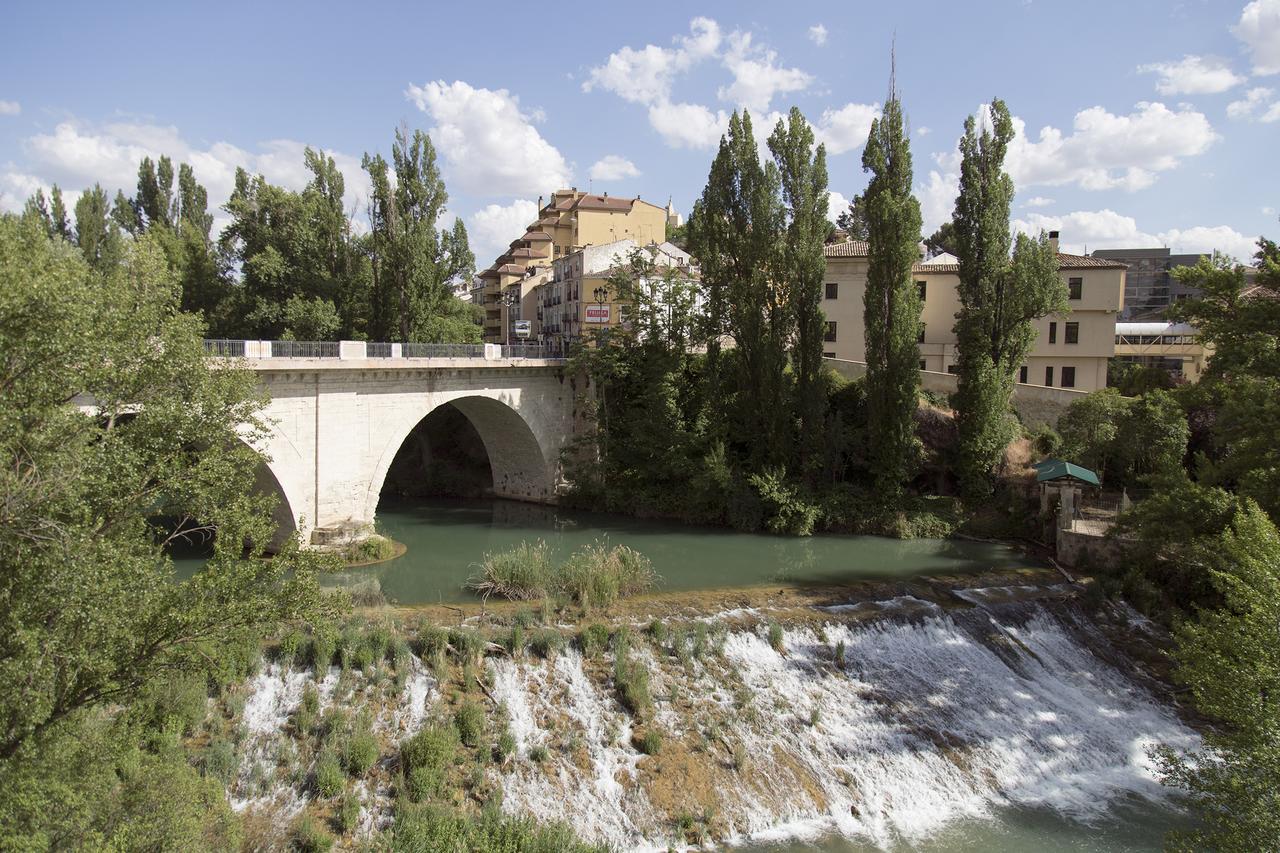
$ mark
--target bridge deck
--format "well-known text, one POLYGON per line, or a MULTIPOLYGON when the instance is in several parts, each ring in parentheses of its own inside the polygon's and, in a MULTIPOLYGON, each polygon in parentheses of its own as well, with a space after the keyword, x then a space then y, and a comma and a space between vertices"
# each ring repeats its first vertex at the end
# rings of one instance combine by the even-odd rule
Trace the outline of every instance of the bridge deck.
POLYGON ((562 358, 511 358, 487 359, 482 357, 382 358, 349 359, 278 357, 254 358, 250 357, 222 359, 214 356, 215 360, 240 363, 258 372, 342 371, 452 369, 535 368, 562 367, 566 360, 562 358))

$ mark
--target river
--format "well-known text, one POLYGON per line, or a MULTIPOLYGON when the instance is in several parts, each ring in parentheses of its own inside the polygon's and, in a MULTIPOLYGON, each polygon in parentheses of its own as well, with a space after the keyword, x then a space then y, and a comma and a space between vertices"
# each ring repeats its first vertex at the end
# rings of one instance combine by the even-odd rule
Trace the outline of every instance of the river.
POLYGON ((328 584, 367 585, 376 582, 389 601, 406 606, 476 600, 464 587, 485 553, 506 550, 523 541, 545 540, 559 557, 598 540, 631 546, 649 558, 662 579, 658 591, 689 591, 781 583, 793 585, 837 585, 859 580, 966 574, 979 571, 1040 565, 1005 545, 955 540, 899 540, 870 536, 781 537, 623 516, 504 501, 427 500, 379 507, 378 530, 407 546, 407 552, 396 560, 324 578, 328 584))

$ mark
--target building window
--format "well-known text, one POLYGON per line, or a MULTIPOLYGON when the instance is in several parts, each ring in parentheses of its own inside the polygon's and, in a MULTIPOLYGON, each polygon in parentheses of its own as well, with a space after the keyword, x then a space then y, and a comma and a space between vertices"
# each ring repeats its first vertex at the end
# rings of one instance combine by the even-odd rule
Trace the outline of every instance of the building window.
POLYGON ((824 358, 828 358, 833 359, 837 357, 835 352, 824 351, 823 356, 824 358))
POLYGON ((1078 300, 1082 298, 1082 285, 1083 281, 1082 277, 1070 277, 1068 280, 1069 294, 1069 300, 1078 300))
POLYGON ((958 364, 951 364, 947 365, 946 372, 953 375, 958 375, 960 371, 958 364))
POLYGON ((922 302, 926 301, 927 281, 915 281, 918 288, 919 300, 922 302))
POLYGON ((926 325, 927 324, 921 323, 919 327, 917 342, 921 344, 925 343, 926 325))
POLYGON ((1061 375, 1061 387, 1068 388, 1075 388, 1075 366, 1064 366, 1061 375))
POLYGON ((1057 337, 1057 322, 1050 322, 1049 326, 1048 343, 1052 344, 1056 343, 1057 337))
POLYGON ((1045 371, 1045 381, 1044 383, 1046 387, 1053 387, 1054 369, 1052 366, 1046 366, 1045 371))
POLYGON ((838 283, 829 283, 831 282, 825 284, 825 298, 829 300, 836 300, 838 297, 838 283))
POLYGON ((919 360, 919 370, 923 371, 927 370, 927 364, 926 360, 919 360))
POLYGON ((1028 366, 1024 365, 1019 368, 1019 377, 1018 382, 1021 384, 1027 384, 1028 380, 1028 366))
POLYGON ((1064 329, 1065 335, 1065 344, 1078 344, 1079 338, 1079 322, 1067 322, 1064 329))
POLYGON ((825 327, 824 342, 835 342, 837 339, 837 321, 827 321, 825 327))

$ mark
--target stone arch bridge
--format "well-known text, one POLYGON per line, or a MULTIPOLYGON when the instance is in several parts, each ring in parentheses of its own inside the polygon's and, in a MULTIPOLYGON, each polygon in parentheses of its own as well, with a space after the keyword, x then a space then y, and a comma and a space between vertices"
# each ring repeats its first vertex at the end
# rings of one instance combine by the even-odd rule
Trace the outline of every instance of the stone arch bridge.
POLYGON ((534 347, 391 345, 359 342, 321 343, 210 341, 205 346, 213 356, 236 356, 256 372, 270 400, 262 415, 270 430, 267 439, 254 445, 267 459, 259 474, 259 487, 279 494, 277 517, 283 535, 296 530, 305 544, 324 546, 358 539, 372 530, 382 487, 392 461, 415 427, 440 406, 451 404, 474 425, 492 466, 494 496, 533 502, 554 503, 563 485, 559 456, 576 429, 574 382, 566 373, 563 359, 546 358, 534 347))

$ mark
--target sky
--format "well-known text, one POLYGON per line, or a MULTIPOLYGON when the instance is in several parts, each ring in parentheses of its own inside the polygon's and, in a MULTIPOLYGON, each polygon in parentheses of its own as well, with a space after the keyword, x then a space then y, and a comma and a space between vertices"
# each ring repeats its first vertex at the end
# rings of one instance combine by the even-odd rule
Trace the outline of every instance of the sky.
POLYGON ((1007 102, 1018 130, 1005 163, 1017 187, 1012 224, 1021 230, 1059 229, 1064 251, 1164 245, 1181 252, 1218 250, 1247 258, 1258 235, 1280 238, 1280 0, 1079 0, 1070 4, 1033 0, 868 3, 738 2, 379 3, 7 3, 5 49, 0 54, 0 210, 18 210, 35 189, 58 183, 70 200, 95 182, 133 194, 140 157, 165 155, 191 164, 216 208, 226 202, 237 165, 296 190, 306 184, 304 145, 328 151, 346 175, 347 205, 359 219, 367 192, 362 153, 388 152, 397 126, 426 130, 437 148, 453 215, 464 219, 482 268, 533 220, 538 198, 564 185, 667 204, 687 215, 703 186, 729 113, 747 108, 761 146, 779 115, 797 105, 828 148, 832 217, 867 185, 860 155, 869 127, 888 91, 891 47, 896 53, 896 85, 910 124, 916 188, 927 234, 950 216, 957 188, 958 142, 966 118, 996 96, 1007 102))

